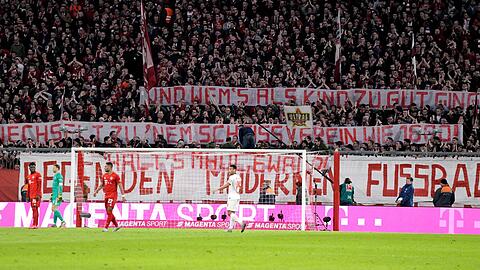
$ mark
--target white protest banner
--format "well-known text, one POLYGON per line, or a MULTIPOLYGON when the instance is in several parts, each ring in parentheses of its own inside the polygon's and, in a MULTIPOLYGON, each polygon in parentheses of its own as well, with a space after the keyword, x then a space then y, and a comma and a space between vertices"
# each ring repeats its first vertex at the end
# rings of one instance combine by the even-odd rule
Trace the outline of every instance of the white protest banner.
MULTIPOLYGON (((301 163, 300 157, 292 156, 272 155, 247 158, 248 154, 239 154, 231 156, 213 155, 200 155, 192 153, 158 153, 146 154, 131 152, 131 153, 85 154, 84 163, 84 181, 90 189, 89 199, 92 200, 91 194, 98 185, 101 178, 103 166, 107 160, 113 162, 115 171, 120 175, 126 191, 128 201, 170 201, 183 202, 224 201, 226 194, 212 194, 212 190, 219 187, 226 180, 229 163, 236 162, 243 182, 241 197, 243 202, 258 203, 260 189, 264 181, 270 180, 277 203, 295 203, 296 189, 295 183, 301 179, 299 174, 301 163)), ((415 196, 414 201, 429 205, 442 178, 446 178, 455 192, 456 205, 480 205, 480 161, 475 158, 449 158, 341 156, 340 181, 348 177, 352 180, 355 191, 355 201, 364 204, 394 204, 399 190, 405 183, 405 178, 410 176, 414 178, 415 196)), ((59 163, 65 179, 64 198, 69 198, 70 172, 70 154, 53 153, 49 154, 32 154, 21 155, 19 187, 23 185, 25 174, 28 170, 28 163, 34 160, 37 164, 37 170, 43 177, 43 192, 45 201, 50 198, 53 173, 52 168, 55 163, 59 163)), ((330 203, 333 199, 331 183, 308 165, 307 182, 310 199, 312 201, 314 182, 318 184, 318 201, 330 203)), ((321 170, 327 167, 329 156, 309 155, 308 160, 316 169, 321 170)), ((328 177, 333 177, 330 170, 328 177)), ((102 199, 101 195, 95 199, 102 199)))
POLYGON ((413 184, 415 191, 414 202, 422 202, 433 207, 433 204, 427 203, 432 201, 436 189, 440 187, 440 179, 446 178, 455 193, 456 203, 460 205, 480 205, 480 160, 474 157, 470 158, 464 157, 441 158, 407 157, 380 157, 358 156, 343 156, 341 159, 341 182, 348 177, 351 179, 355 188, 355 200, 361 203, 380 203, 393 204, 399 193, 399 189, 405 184, 406 177, 413 177, 413 184))
MULTIPOLYGON (((93 134, 102 142, 104 137, 109 136, 111 131, 115 131, 120 139, 127 142, 137 136, 141 139, 146 139, 152 144, 157 136, 162 134, 169 144, 174 144, 181 139, 187 143, 198 142, 202 144, 213 142, 220 144, 225 142, 227 137, 238 136, 239 125, 217 124, 197 124, 169 125, 141 122, 137 123, 127 122, 88 122, 60 121, 47 123, 7 124, 0 125, 0 139, 5 142, 20 140, 24 141, 30 138, 37 142, 43 143, 51 139, 55 141, 60 140, 63 136, 62 127, 72 130, 80 128, 84 130, 81 135, 87 137, 93 134)), ((327 144, 332 144, 340 140, 345 144, 352 144, 356 141, 362 143, 371 140, 382 145, 389 136, 395 141, 402 141, 409 138, 412 143, 423 144, 435 135, 439 137, 442 142, 452 142, 454 137, 458 138, 461 144, 463 139, 463 125, 453 124, 407 124, 375 126, 337 127, 324 127, 316 126, 312 128, 296 127, 290 127, 284 124, 265 124, 264 127, 281 139, 284 143, 289 144, 295 141, 300 142, 308 136, 314 138, 319 137, 327 144)), ((256 140, 274 142, 276 138, 257 125, 250 125, 255 132, 256 140)))
POLYGON ((474 92, 454 91, 424 90, 398 89, 360 89, 338 90, 315 89, 309 88, 245 88, 210 86, 177 86, 173 87, 159 87, 153 88, 148 92, 148 96, 152 104, 172 105, 182 101, 191 104, 196 101, 200 104, 210 103, 212 99, 215 104, 226 105, 243 103, 248 106, 266 105, 273 104, 286 104, 293 100, 299 105, 315 102, 322 100, 329 105, 343 106, 348 99, 357 105, 364 104, 368 105, 374 109, 379 109, 384 107, 393 108, 395 104, 405 108, 414 103, 420 107, 427 105, 434 107, 438 104, 442 104, 449 108, 453 108, 457 106, 466 108, 470 105, 474 105, 476 98, 480 96, 474 92))

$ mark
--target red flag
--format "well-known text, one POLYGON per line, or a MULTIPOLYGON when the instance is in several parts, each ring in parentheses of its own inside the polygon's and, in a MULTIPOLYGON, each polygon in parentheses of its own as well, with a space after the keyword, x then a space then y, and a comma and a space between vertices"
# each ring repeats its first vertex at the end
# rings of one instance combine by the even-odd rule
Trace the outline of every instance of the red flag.
POLYGON ((144 86, 148 94, 150 89, 156 85, 156 79, 155 70, 151 53, 151 48, 150 41, 147 29, 148 29, 146 14, 143 1, 141 3, 141 15, 142 19, 141 24, 141 28, 143 39, 142 45, 143 65, 144 82, 144 86))
POLYGON ((336 48, 335 55, 335 67, 334 76, 335 82, 340 82, 341 72, 341 59, 340 55, 341 45, 341 39, 342 33, 340 17, 340 10, 338 10, 337 21, 337 32, 335 44, 336 48))

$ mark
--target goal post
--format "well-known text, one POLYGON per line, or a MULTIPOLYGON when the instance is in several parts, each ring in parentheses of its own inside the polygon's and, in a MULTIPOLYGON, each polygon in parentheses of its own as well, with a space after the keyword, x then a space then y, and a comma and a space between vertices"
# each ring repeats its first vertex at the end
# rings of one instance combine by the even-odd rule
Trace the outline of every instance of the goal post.
POLYGON ((306 152, 304 149, 301 154, 302 154, 302 170, 301 174, 302 180, 301 178, 302 183, 302 187, 301 206, 301 230, 304 231, 306 230, 306 180, 306 171, 307 157, 306 152))
POLYGON ((70 200, 78 211, 72 211, 77 226, 81 226, 79 213, 86 212, 97 215, 87 207, 93 205, 99 209, 102 204, 103 193, 93 199, 92 195, 100 180, 105 162, 112 162, 114 166, 113 171, 120 176, 126 192, 126 204, 117 204, 117 212, 122 214, 120 219, 128 219, 165 220, 174 224, 184 220, 196 220, 210 221, 220 220, 220 214, 224 213, 227 197, 226 190, 215 195, 211 192, 226 182, 228 167, 232 164, 237 165, 237 172, 242 179, 241 202, 240 213, 246 221, 259 226, 267 226, 262 222, 281 227, 282 221, 292 227, 298 225, 297 229, 304 230, 308 229, 311 202, 312 180, 311 174, 307 175, 307 170, 312 170, 306 150, 252 149, 155 148, 72 148, 70 153, 72 178, 70 200), (151 209, 147 207, 162 207, 160 214, 149 215, 151 209), (296 197, 298 187, 301 194, 300 198, 296 197), (139 208, 146 209, 140 214, 139 208))
POLYGON ((334 169, 333 176, 333 190, 334 194, 333 199, 334 199, 333 206, 333 230, 335 231, 339 231, 340 221, 339 215, 340 209, 340 156, 340 152, 337 150, 335 150, 333 160, 334 158, 333 165, 334 169))
MULTIPOLYGON (((270 215, 275 226, 279 220, 278 215, 283 209, 284 221, 298 223, 298 229, 315 230, 325 229, 321 221, 334 217, 327 229, 352 230, 352 225, 364 228, 368 225, 377 228, 380 221, 372 219, 365 223, 356 220, 356 212, 359 208, 347 206, 338 208, 334 183, 350 178, 354 189, 354 206, 394 206, 400 189, 405 183, 406 177, 413 177, 416 190, 421 191, 415 195, 414 206, 433 207, 432 199, 442 179, 446 179, 455 191, 455 206, 460 207, 478 206, 478 201, 471 190, 478 190, 479 169, 479 153, 465 153, 452 156, 448 153, 406 153, 340 152, 338 158, 331 152, 316 152, 263 150, 203 149, 134 149, 77 148, 73 149, 18 149, 18 193, 29 173, 28 165, 34 161, 43 180, 42 188, 41 223, 44 228, 54 221, 49 201, 52 192, 53 166, 58 163, 64 180, 63 203, 59 209, 70 227, 78 221, 76 209, 92 215, 87 221, 87 227, 98 227, 97 221, 105 218, 103 195, 93 198, 92 193, 101 178, 104 165, 107 161, 113 161, 115 171, 119 173, 127 188, 127 203, 115 206, 114 213, 119 219, 191 220, 200 215, 207 221, 214 214, 219 218, 224 212, 222 207, 227 199, 225 191, 213 197, 211 191, 225 181, 228 166, 236 156, 240 174, 245 183, 245 189, 241 196, 245 218, 252 217, 255 211, 260 220, 269 222, 270 215), (269 196, 260 195, 262 183, 271 181, 274 202, 268 200, 269 196), (298 194, 293 185, 299 182, 298 189, 298 194), (83 180, 88 189, 80 187, 83 180), (302 163, 306 154, 308 162, 302 163), (333 226, 336 220, 341 224, 333 226), (341 166, 335 165, 337 159, 341 166)), ((22 224, 30 225, 32 214, 22 212, 19 216, 22 224)), ((29 206, 25 204, 21 211, 29 211, 29 206)))
POLYGON ((77 214, 78 210, 76 203, 75 196, 75 189, 77 181, 76 159, 76 151, 72 148, 70 155, 70 163, 71 161, 70 170, 70 179, 71 177, 70 186, 70 202, 72 206, 71 216, 67 221, 67 226, 72 227, 74 226, 74 220, 78 218, 77 214))

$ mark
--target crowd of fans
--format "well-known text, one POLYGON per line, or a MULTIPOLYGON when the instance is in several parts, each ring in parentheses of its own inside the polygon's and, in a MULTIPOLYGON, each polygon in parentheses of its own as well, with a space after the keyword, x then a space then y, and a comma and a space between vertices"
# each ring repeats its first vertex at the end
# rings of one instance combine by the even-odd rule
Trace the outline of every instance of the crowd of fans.
MULTIPOLYGON (((366 88, 392 88, 477 91, 480 86, 480 9, 478 1, 467 0, 371 1, 362 0, 354 1, 266 0, 241 1, 235 0, 163 1, 144 1, 148 16, 149 30, 158 86, 189 85, 212 85, 254 87, 287 87, 294 86, 331 89, 366 88), (339 82, 334 79, 334 61, 338 10, 341 10, 341 60, 342 70, 339 82), (167 19, 164 2, 175 6, 173 18, 167 19), (414 77, 412 56, 416 56, 418 76, 414 77)), ((252 107, 237 104, 230 106, 218 106, 211 104, 179 104, 172 106, 146 106, 139 104, 139 86, 143 84, 140 0, 78 0, 62 1, 0 0, 0 90, 0 123, 43 122, 59 120, 104 121, 147 121, 170 124, 193 123, 285 123, 282 106, 275 105, 252 107)), ((354 106, 350 103, 337 107, 319 101, 312 104, 316 124, 322 126, 356 126, 407 123, 458 123, 464 125, 463 145, 452 143, 441 143, 434 134, 427 145, 413 145, 406 141, 396 142, 387 138, 383 146, 370 142, 347 145, 337 142, 333 147, 344 149, 381 151, 396 150, 427 151, 478 151, 480 133, 474 105, 467 108, 419 107, 414 104, 408 109, 399 108, 374 110, 365 105, 354 106)), ((148 143, 139 139, 124 143, 115 136, 96 138, 88 135, 84 138, 71 137, 38 145, 31 141, 1 142, 2 146, 35 147, 68 147, 72 145, 134 147, 168 146, 162 137, 148 143)), ((256 142, 259 148, 304 148, 318 150, 327 148, 317 137, 286 145, 279 142, 256 142)), ((212 144, 207 147, 239 147, 238 138, 230 138, 226 146, 212 144)), ((186 147, 181 140, 175 147, 186 147)), ((200 147, 195 143, 187 147, 200 147)))

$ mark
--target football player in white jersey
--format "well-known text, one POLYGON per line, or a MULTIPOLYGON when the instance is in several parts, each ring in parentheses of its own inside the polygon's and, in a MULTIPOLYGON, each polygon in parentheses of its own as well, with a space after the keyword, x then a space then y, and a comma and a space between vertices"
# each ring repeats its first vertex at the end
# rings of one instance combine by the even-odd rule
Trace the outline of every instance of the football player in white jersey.
POLYGON ((229 227, 227 231, 230 232, 232 231, 236 221, 240 224, 241 228, 241 232, 245 232, 244 231, 246 227, 246 222, 244 222, 239 218, 237 214, 239 207, 240 197, 240 193, 242 181, 240 177, 236 172, 236 165, 231 164, 229 167, 228 176, 229 174, 228 181, 224 185, 217 189, 212 192, 215 193, 227 188, 228 186, 228 192, 227 209, 228 215, 230 218, 230 222, 229 227))

